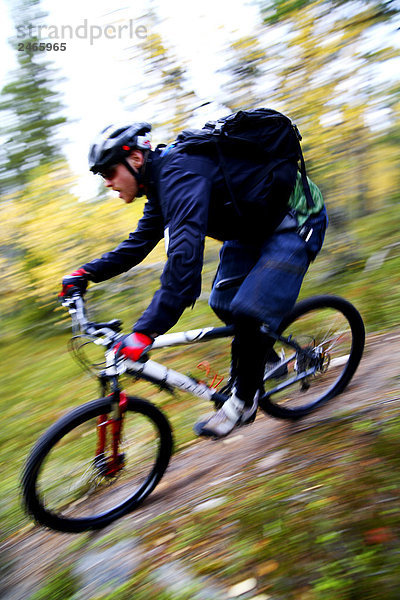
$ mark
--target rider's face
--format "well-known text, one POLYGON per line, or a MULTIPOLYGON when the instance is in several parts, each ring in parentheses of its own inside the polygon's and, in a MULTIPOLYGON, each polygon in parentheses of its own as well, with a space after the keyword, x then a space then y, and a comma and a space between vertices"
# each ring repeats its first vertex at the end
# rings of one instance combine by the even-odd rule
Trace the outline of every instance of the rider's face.
MULTIPOLYGON (((136 179, 129 171, 123 163, 119 163, 110 167, 109 167, 103 175, 105 186, 119 192, 119 197, 124 200, 125 203, 131 203, 137 195, 138 191, 138 184, 136 179)), ((135 170, 138 170, 143 163, 143 154, 139 151, 135 151, 126 159, 135 170)))

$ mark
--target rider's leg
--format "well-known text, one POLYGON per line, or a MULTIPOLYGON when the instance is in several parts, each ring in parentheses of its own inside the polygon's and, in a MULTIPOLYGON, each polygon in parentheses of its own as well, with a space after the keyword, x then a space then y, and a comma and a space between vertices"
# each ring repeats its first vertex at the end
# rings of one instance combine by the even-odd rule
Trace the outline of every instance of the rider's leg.
POLYGON ((260 323, 252 319, 242 319, 235 327, 236 334, 232 342, 231 356, 230 388, 235 385, 238 395, 245 400, 246 405, 251 403, 257 390, 262 389, 263 378, 267 369, 275 369, 275 371, 271 378, 278 378, 287 373, 287 367, 284 365, 276 371, 277 364, 282 361, 282 357, 277 354, 274 349, 275 339, 265 333, 260 323))
MULTIPOLYGON (((231 397, 214 416, 195 425, 195 431, 202 435, 212 435, 218 437, 226 435, 236 426, 243 422, 245 412, 254 400, 254 395, 261 386, 265 361, 272 349, 271 339, 262 338, 260 323, 266 323, 272 331, 277 329, 282 319, 295 305, 305 273, 313 257, 307 244, 297 231, 285 231, 274 234, 260 246, 230 242, 224 244, 221 254, 221 261, 210 298, 210 304, 217 314, 226 322, 235 324, 236 332, 233 348, 236 355, 236 384, 231 397), (221 285, 221 282, 235 281, 235 269, 237 274, 243 273, 243 282, 231 288, 221 285)), ((320 233, 317 226, 321 225, 320 243, 322 243, 325 226, 321 217, 321 224, 315 222, 313 235, 320 233)), ((275 354, 272 361, 276 362, 275 354)))
MULTIPOLYGON (((262 323, 266 325, 273 331, 277 330, 283 318, 293 307, 298 297, 305 273, 322 246, 327 222, 326 211, 322 210, 320 214, 308 218, 305 239, 297 230, 274 233, 261 247, 259 259, 248 273, 232 299, 229 309, 236 333, 232 348, 235 357, 236 385, 237 396, 248 406, 253 402, 254 395, 262 386, 264 372, 266 363, 279 363, 280 358, 273 349, 274 339, 265 333, 265 327, 261 328, 262 323)), ((279 369, 275 376, 280 376, 279 369)))
POLYGON ((265 364, 267 357, 270 353, 274 353, 273 348, 274 340, 261 331, 261 323, 253 319, 242 318, 235 325, 235 336, 232 346, 232 354, 234 355, 236 364, 235 373, 235 384, 236 394, 240 399, 244 401, 246 407, 252 406, 257 392, 262 386, 265 364))

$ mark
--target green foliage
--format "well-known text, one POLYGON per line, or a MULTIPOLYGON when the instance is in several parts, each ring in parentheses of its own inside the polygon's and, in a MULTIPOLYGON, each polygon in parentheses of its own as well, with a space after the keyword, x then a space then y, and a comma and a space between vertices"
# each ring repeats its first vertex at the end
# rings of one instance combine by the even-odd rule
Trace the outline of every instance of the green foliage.
MULTIPOLYGON (((244 472, 238 472, 226 483, 214 488, 214 494, 223 495, 225 502, 217 508, 196 513, 185 503, 142 524, 131 526, 131 535, 140 540, 143 561, 129 580, 105 597, 127 599, 133 594, 139 599, 149 597, 181 599, 211 597, 220 598, 233 597, 232 586, 251 577, 257 583, 252 595, 299 600, 352 600, 356 598, 393 600, 397 597, 399 581, 397 558, 397 542, 400 529, 397 506, 399 500, 398 439, 400 423, 398 416, 386 414, 383 424, 373 408, 369 413, 345 414, 298 430, 284 437, 284 453, 271 470, 260 470, 259 459, 250 458, 244 472)), ((210 487, 197 489, 197 499, 210 498, 210 487)), ((129 536, 129 520, 125 520, 124 533, 129 536)), ((116 528, 113 539, 120 539, 116 528)), ((103 537, 111 542, 110 534, 103 537)))
MULTIPOLYGON (((11 194, 0 203, 0 211, 3 249, 0 298, 3 319, 10 313, 21 311, 27 322, 33 323, 49 316, 57 306, 57 295, 62 277, 82 264, 115 246, 127 236, 128 231, 134 229, 143 209, 143 203, 139 201, 133 205, 130 211, 131 224, 127 226, 127 208, 108 196, 105 200, 94 202, 81 202, 69 191, 75 181, 64 161, 40 167, 31 172, 30 178, 23 191, 11 194)), ((159 250, 148 259, 153 262, 159 250)))
POLYGON ((48 577, 46 584, 37 592, 30 596, 28 600, 49 600, 50 597, 53 600, 71 600, 76 597, 75 594, 78 590, 76 581, 72 575, 69 567, 61 570, 54 569, 54 573, 48 577))
POLYGON ((396 597, 399 582, 395 547, 400 526, 397 511, 399 477, 395 467, 398 444, 395 440, 395 432, 399 433, 399 418, 390 421, 390 435, 373 427, 370 420, 364 425, 361 417, 357 431, 340 419, 335 423, 317 425, 286 441, 287 458, 273 471, 253 479, 248 475, 253 465, 248 465, 247 475, 237 476, 234 483, 218 492, 230 497, 216 515, 208 513, 202 517, 191 515, 184 517, 184 525, 177 532, 170 551, 178 552, 185 547, 185 557, 199 573, 209 572, 226 582, 239 581, 250 573, 257 576, 259 587, 278 597, 322 599, 380 598, 390 600, 396 597), (217 565, 209 571, 206 567, 216 554, 222 536, 224 540, 217 565))
MULTIPOLYGON (((323 0, 319 3, 326 11, 325 16, 328 16, 330 11, 335 8, 350 7, 349 13, 357 16, 358 20, 365 25, 373 25, 380 21, 384 21, 398 14, 399 10, 397 0, 374 0, 363 3, 363 6, 353 0, 323 0)), ((274 24, 292 16, 300 10, 317 4, 314 0, 268 0, 267 4, 264 2, 263 10, 265 21, 270 24, 274 24)))

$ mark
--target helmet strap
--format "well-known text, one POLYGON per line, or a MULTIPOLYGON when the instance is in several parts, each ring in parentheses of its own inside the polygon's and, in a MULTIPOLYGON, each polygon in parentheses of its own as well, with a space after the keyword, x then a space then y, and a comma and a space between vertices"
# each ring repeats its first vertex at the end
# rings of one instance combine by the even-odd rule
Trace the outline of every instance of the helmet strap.
POLYGON ((134 177, 140 186, 141 183, 141 178, 140 171, 136 171, 129 163, 126 159, 124 159, 120 162, 122 162, 133 177, 134 177))
POLYGON ((138 184, 138 197, 144 194, 145 188, 145 177, 148 170, 148 165, 151 164, 150 151, 143 152, 144 161, 141 167, 136 172, 133 168, 125 158, 122 162, 126 167, 127 169, 133 176, 136 180, 138 184))
POLYGON ((136 197, 141 197, 144 193, 144 189, 142 173, 143 166, 137 171, 133 169, 133 168, 126 159, 124 159, 120 162, 122 162, 130 173, 136 180, 138 185, 138 191, 136 195, 136 197))

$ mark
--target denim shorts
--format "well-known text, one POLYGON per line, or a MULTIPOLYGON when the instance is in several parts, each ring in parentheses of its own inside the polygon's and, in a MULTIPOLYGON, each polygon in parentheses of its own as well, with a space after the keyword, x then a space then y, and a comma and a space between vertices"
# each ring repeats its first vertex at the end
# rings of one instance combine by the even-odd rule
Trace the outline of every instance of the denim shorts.
POLYGON ((324 208, 319 214, 311 217, 307 220, 308 234, 302 237, 297 230, 276 232, 261 244, 253 244, 236 241, 228 241, 223 244, 220 253, 220 262, 213 285, 209 301, 210 306, 223 321, 231 323, 243 317, 252 318, 268 325, 272 330, 276 330, 283 318, 293 307, 298 297, 303 280, 310 263, 321 249, 327 224, 326 212, 324 208), (227 282, 228 286, 221 285, 221 281, 227 282), (235 283, 229 287, 229 280, 235 283))

